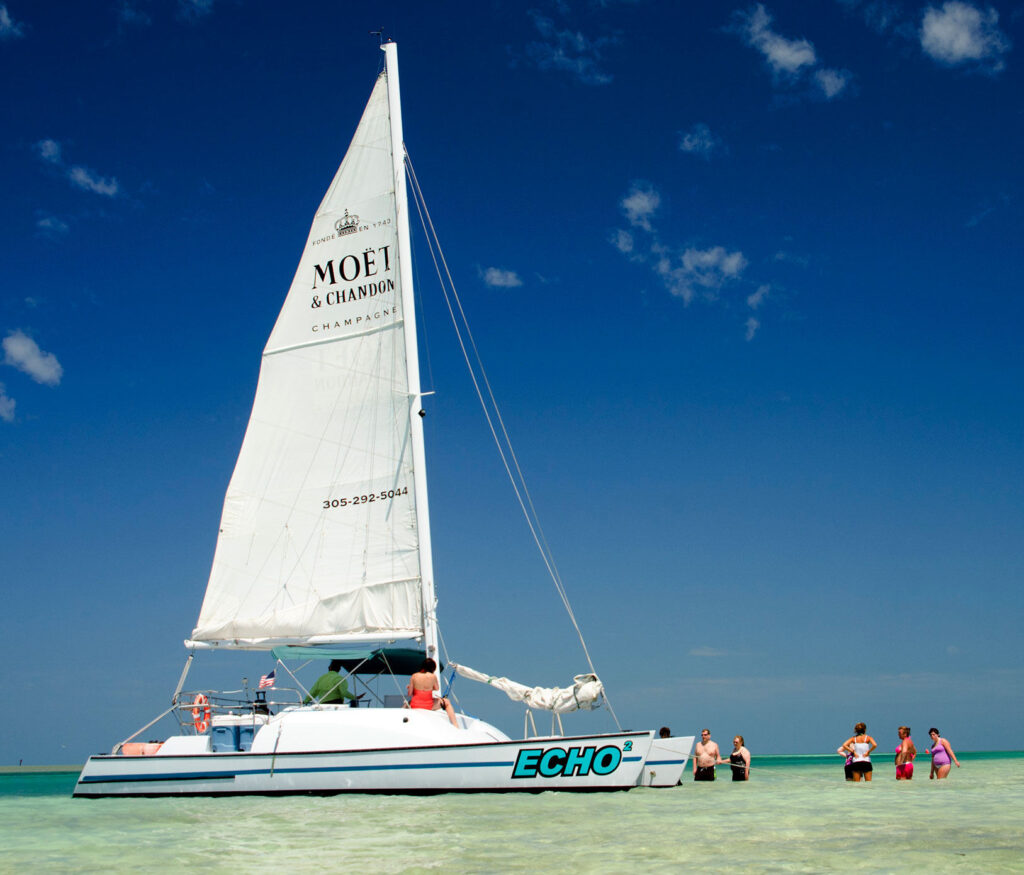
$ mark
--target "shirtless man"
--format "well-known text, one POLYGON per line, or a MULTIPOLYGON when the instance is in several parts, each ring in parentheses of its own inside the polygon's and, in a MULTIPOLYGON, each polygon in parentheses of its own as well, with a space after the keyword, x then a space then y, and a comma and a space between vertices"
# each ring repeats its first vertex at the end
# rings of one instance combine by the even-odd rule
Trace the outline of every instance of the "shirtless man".
POLYGON ((706 728, 701 731, 701 741, 696 744, 693 760, 694 781, 715 781, 715 766, 724 762, 721 757, 718 746, 710 737, 710 730, 706 728))

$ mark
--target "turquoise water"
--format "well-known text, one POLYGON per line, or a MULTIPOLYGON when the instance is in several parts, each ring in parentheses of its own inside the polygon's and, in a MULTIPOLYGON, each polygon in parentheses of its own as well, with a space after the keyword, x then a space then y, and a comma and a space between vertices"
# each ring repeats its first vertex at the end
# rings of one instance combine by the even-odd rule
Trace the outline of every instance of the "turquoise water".
POLYGON ((76 773, 0 773, 0 871, 121 872, 161 869, 251 872, 355 869, 370 872, 458 871, 481 872, 544 870, 566 872, 676 871, 682 867, 696 871, 845 872, 1024 872, 1024 753, 961 754, 962 767, 943 782, 928 781, 927 757, 920 757, 913 782, 895 782, 893 766, 877 761, 873 783, 846 784, 839 757, 754 757, 750 783, 732 784, 726 768, 713 783, 611 794, 478 795, 474 796, 71 800, 76 773))

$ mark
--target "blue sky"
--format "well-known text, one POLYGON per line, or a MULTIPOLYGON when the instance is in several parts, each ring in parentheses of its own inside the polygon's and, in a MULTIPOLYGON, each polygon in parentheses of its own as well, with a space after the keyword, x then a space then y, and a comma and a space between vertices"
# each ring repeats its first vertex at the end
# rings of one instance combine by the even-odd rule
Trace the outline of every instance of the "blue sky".
MULTIPOLYGON (((262 349, 289 284, 315 209, 343 154, 379 68, 375 28, 399 42, 407 143, 557 562, 622 725, 743 735, 753 753, 833 751, 859 719, 894 746, 896 725, 939 726, 958 749, 1019 748, 1022 679, 1022 302, 1021 3, 824 0, 820 3, 510 2, 411 4, 140 0, 93 4, 0 2, 0 67, 3 71, 0 408, 3 701, 23 715, 0 736, 0 763, 74 762, 109 747, 162 710, 176 683, 204 591, 225 489, 249 413, 262 349)), ((563 685, 586 664, 518 511, 474 400, 425 257, 420 260, 428 452, 436 574, 443 633, 453 659, 531 684, 563 685)), ((191 680, 232 685, 270 669, 265 656, 204 657, 191 680)), ((516 733, 522 714, 495 693, 457 685, 466 707, 516 733)), ((601 714, 566 721, 572 731, 611 728, 601 714)))

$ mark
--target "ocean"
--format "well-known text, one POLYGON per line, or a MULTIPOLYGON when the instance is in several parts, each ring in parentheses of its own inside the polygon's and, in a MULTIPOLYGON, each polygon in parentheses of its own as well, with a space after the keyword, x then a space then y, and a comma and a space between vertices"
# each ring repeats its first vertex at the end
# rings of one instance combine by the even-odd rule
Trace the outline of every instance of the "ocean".
POLYGON ((71 800, 77 772, 35 772, 7 769, 0 773, 0 871, 99 872, 167 871, 300 872, 352 870, 369 873, 440 872, 666 872, 678 870, 760 872, 1024 872, 1024 752, 959 754, 962 764, 946 781, 928 781, 928 757, 919 756, 913 782, 896 782, 892 764, 876 756, 874 782, 845 783, 839 756, 753 757, 750 783, 733 783, 723 767, 716 782, 606 794, 472 795, 100 800, 71 800))

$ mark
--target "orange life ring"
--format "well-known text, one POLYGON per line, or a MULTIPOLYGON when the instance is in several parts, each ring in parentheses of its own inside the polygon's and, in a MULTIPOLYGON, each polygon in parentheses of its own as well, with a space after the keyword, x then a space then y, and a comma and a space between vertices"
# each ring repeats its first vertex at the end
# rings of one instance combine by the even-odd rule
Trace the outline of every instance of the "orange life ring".
POLYGON ((197 732, 201 734, 206 732, 210 725, 211 713, 208 697, 203 693, 199 693, 194 697, 192 712, 194 726, 197 732))

